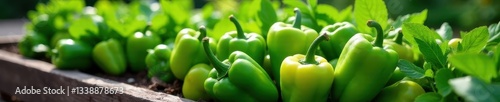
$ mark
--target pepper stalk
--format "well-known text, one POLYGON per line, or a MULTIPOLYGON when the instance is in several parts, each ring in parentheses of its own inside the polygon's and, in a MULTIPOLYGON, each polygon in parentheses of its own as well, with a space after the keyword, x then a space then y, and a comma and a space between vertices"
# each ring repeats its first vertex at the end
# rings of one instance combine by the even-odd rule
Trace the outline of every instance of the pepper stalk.
POLYGON ((402 41, 403 43, 403 36, 404 36, 401 30, 399 31, 398 32, 398 33, 394 39, 394 42, 400 45, 403 45, 402 41))
POLYGON ((295 15, 295 19, 292 25, 293 25, 294 28, 301 29, 301 20, 302 18, 301 13, 299 9, 300 8, 295 8, 294 11, 295 15))
POLYGON ((246 39, 246 35, 245 37, 244 32, 240 24, 237 20, 233 15, 230 15, 229 20, 230 18, 231 23, 232 21, 235 26, 237 30, 237 38, 240 39, 246 39))
POLYGON ((380 24, 375 21, 371 20, 370 19, 367 23, 368 26, 370 27, 374 27, 376 30, 377 31, 377 35, 375 41, 373 43, 374 46, 381 47, 382 49, 383 45, 383 42, 384 38, 383 31, 380 24))
POLYGON ((328 33, 324 33, 322 34, 314 40, 310 47, 308 49, 308 51, 307 51, 305 60, 301 63, 306 64, 318 64, 318 63, 315 59, 315 53, 320 43, 325 40, 328 41, 330 39, 328 35, 326 34, 328 33))
POLYGON ((207 56, 209 60, 214 66, 214 67, 218 73, 218 80, 226 76, 228 72, 230 66, 221 62, 218 58, 216 58, 212 51, 209 47, 209 38, 207 37, 202 36, 202 35, 206 35, 206 30, 204 26, 203 26, 199 28, 201 36, 200 34, 199 38, 202 37, 205 37, 203 38, 202 38, 202 42, 205 53, 207 56))

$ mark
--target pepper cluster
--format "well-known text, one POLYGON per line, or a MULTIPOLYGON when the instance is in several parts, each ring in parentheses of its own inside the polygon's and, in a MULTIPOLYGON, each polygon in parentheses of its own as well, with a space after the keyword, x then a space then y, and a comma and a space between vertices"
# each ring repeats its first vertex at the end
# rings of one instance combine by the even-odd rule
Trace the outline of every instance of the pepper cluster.
MULTIPOLYGON (((147 71, 149 79, 155 77, 167 83, 176 80, 183 81, 182 92, 184 98, 195 100, 211 100, 225 102, 243 101, 253 102, 257 101, 272 102, 280 101, 289 102, 322 102, 326 101, 345 102, 364 102, 368 101, 385 102, 407 102, 414 101, 419 97, 436 90, 434 83, 424 82, 419 80, 430 81, 423 74, 433 73, 433 68, 449 66, 429 61, 434 57, 423 56, 428 54, 422 46, 436 47, 423 40, 410 29, 395 23, 389 26, 385 20, 357 18, 354 24, 350 18, 332 18, 317 9, 330 9, 328 5, 317 5, 313 0, 309 0, 307 7, 299 6, 293 9, 293 16, 282 16, 287 19, 278 21, 272 4, 267 0, 256 0, 251 3, 257 5, 262 9, 252 13, 223 15, 216 24, 211 23, 215 17, 211 16, 211 12, 202 12, 205 21, 190 20, 179 16, 184 15, 170 12, 165 10, 180 8, 182 1, 162 1, 153 5, 162 5, 158 12, 149 5, 138 0, 125 7, 117 6, 102 6, 113 2, 109 1, 100 1, 96 8, 76 9, 61 8, 57 10, 40 11, 36 13, 25 37, 19 44, 19 50, 24 57, 37 58, 48 57, 58 69, 67 70, 101 71, 111 75, 119 76, 128 71, 134 73, 147 71), (62 20, 63 24, 58 28, 57 22, 62 20), (69 15, 76 18, 64 18, 69 15), (250 17, 237 18, 245 15, 250 17), (118 13, 122 8, 128 8, 118 13), (421 76, 409 74, 416 73, 421 76), (95 67, 100 69, 90 69, 95 67)), ((454 39, 443 45, 438 45, 437 49, 451 49, 456 52, 465 50, 460 39, 454 39)), ((71 3, 80 4, 81 1, 54 1, 54 4, 44 5, 48 8, 61 6, 61 3, 71 3)), ((286 1, 290 6, 293 2, 286 1)), ((354 14, 359 17, 364 15, 354 14)))

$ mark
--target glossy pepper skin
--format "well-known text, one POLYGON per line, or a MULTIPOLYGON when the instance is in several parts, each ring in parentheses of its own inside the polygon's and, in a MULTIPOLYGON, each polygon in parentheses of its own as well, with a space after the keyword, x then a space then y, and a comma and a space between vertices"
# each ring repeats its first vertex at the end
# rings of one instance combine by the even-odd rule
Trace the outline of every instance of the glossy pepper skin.
POLYGON ((312 44, 309 48, 306 55, 298 54, 285 58, 281 66, 280 75, 280 86, 283 102, 326 102, 330 93, 329 94, 334 78, 334 69, 328 61, 322 57, 315 55, 315 52, 320 42, 324 40, 329 38, 327 34, 321 34, 312 44))
POLYGON ((125 54, 122 46, 118 40, 112 39, 107 39, 109 40, 102 41, 96 44, 92 52, 93 58, 96 64, 105 72, 112 75, 119 75, 123 74, 126 70, 127 67, 125 54))
POLYGON ((32 58, 40 58, 44 57, 45 53, 50 49, 48 41, 44 35, 39 34, 33 31, 28 31, 26 35, 22 38, 18 44, 19 53, 25 57, 32 58))
POLYGON ((415 98, 419 96, 420 95, 425 93, 425 90, 418 84, 412 81, 401 81, 394 84, 383 89, 376 97, 373 101, 376 102, 414 102, 415 98))
POLYGON ((148 76, 149 78, 156 77, 163 81, 164 82, 168 82, 166 83, 173 81, 175 78, 170 68, 170 62, 169 60, 172 52, 171 51, 171 47, 168 46, 164 44, 159 44, 161 45, 158 45, 153 49, 148 50, 148 54, 147 54, 145 59, 145 63, 148 69, 148 76))
POLYGON ((76 41, 72 39, 62 39, 60 40, 59 40, 55 47, 52 51, 52 57, 51 59, 53 64, 59 69, 77 69, 84 70, 92 67, 93 63, 92 56, 92 47, 89 45, 85 43, 80 41, 76 41))
POLYGON ((389 86, 397 82, 402 80, 406 75, 402 72, 401 71, 398 66, 397 68, 396 66, 396 68, 393 72, 389 80, 386 84, 385 86, 389 86))
MULTIPOLYGON (((200 31, 200 32, 187 28, 180 31, 176 38, 175 42, 174 43, 175 46, 172 52, 172 57, 171 55, 170 60, 171 62, 170 67, 175 77, 180 80, 183 80, 190 69, 193 66, 200 63, 206 63, 208 64, 209 62, 204 52, 201 39, 202 40, 206 35, 206 30, 205 31, 201 31, 206 29, 204 27, 200 27, 200 31), (204 33, 199 33, 204 32, 204 33)), ((215 48, 215 43, 212 39, 211 43, 215 48)))
POLYGON ((183 83, 182 90, 183 96, 188 99, 195 100, 206 100, 210 99, 210 96, 204 88, 204 83, 206 79, 207 79, 209 74, 212 69, 212 67, 204 63, 200 63, 200 64, 195 65, 190 69, 185 78, 183 83))
POLYGON ((325 26, 320 33, 321 34, 325 33, 333 40, 326 41, 321 43, 320 45, 321 49, 324 54, 326 59, 328 60, 332 60, 338 58, 342 51, 345 45, 349 40, 351 37, 358 33, 358 31, 356 27, 350 23, 348 22, 339 22, 341 23, 336 23, 332 25, 325 26))
POLYGON ((147 54, 148 54, 147 50, 149 49, 153 49, 153 48, 161 43, 161 39, 157 36, 153 35, 151 31, 148 31, 149 25, 147 25, 143 32, 135 32, 134 35, 127 38, 126 47, 126 52, 127 58, 131 71, 136 72, 146 70, 147 65, 146 67, 145 59, 147 54))
POLYGON ((56 48, 54 47, 58 45, 56 44, 60 41, 58 40, 65 39, 71 39, 71 36, 68 31, 60 31, 62 32, 58 32, 52 36, 50 43, 51 48, 56 48))
POLYGON ((389 47, 389 49, 392 49, 398 53, 399 57, 399 59, 404 59, 410 62, 415 62, 415 59, 413 51, 411 47, 407 44, 403 43, 403 34, 401 30, 400 30, 394 39, 394 40, 390 41, 392 40, 385 39, 384 44, 384 45, 389 47))
POLYGON ((333 101, 344 102, 364 102, 369 101, 375 97, 382 89, 389 79, 391 75, 396 67, 398 60, 398 54, 394 50, 382 48, 383 42, 383 34, 380 25, 374 21, 368 21, 368 26, 377 28, 377 36, 373 44, 363 36, 359 34, 355 35, 349 40, 341 54, 335 71, 335 79, 333 85, 332 91, 333 101))
POLYGON ((266 47, 266 43, 263 37, 260 35, 256 33, 245 33, 235 17, 231 15, 229 18, 234 24, 235 25, 237 30, 225 33, 220 39, 218 43, 217 49, 217 53, 216 55, 218 59, 227 59, 232 52, 237 51, 241 51, 247 54, 255 60, 260 66, 261 64, 262 66, 265 55, 266 47))
POLYGON ((309 46, 318 35, 318 33, 314 30, 301 25, 301 15, 300 11, 297 7, 295 10, 297 20, 292 25, 283 23, 284 22, 278 22, 272 25, 267 35, 267 44, 271 62, 272 66, 271 65, 273 78, 277 82, 279 82, 280 72, 280 68, 281 64, 286 57, 291 56, 297 54, 305 54, 309 46))
POLYGON ((272 67, 269 54, 267 54, 264 59, 263 66, 262 64, 263 69, 267 72, 269 76, 273 76, 272 73, 272 69, 273 71, 272 67))
POLYGON ((255 61, 249 56, 243 52, 239 51, 232 52, 228 59, 223 62, 217 59, 213 53, 209 48, 208 39, 204 39, 203 45, 207 56, 210 60, 215 68, 210 71, 209 78, 207 78, 204 83, 204 87, 210 96, 214 97, 216 101, 225 102, 277 102, 279 95, 278 90, 271 79, 262 67, 255 61))

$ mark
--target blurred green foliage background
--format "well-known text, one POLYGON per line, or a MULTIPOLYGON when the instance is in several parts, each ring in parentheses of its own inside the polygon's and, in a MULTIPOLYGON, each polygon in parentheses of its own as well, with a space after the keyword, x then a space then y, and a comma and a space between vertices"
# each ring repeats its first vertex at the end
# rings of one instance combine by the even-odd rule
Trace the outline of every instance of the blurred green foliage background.
MULTIPOLYGON (((413 13, 422 11, 424 9, 429 9, 426 25, 433 28, 438 28, 443 22, 447 22, 454 28, 462 30, 470 30, 475 27, 483 25, 488 25, 500 21, 500 0, 384 0, 389 12, 389 17, 394 19, 401 15, 413 13)), ((50 1, 48 0, 0 0, 0 19, 7 19, 26 18, 26 15, 29 10, 34 10, 37 3, 50 1)), ((195 2, 194 8, 199 8, 208 2, 213 2, 224 7, 230 8, 231 7, 238 6, 238 2, 243 0, 194 0, 195 2)), ((338 9, 341 10, 353 4, 356 0, 319 0, 319 3, 328 4, 332 5, 338 9)), ((92 6, 98 0, 85 0, 87 6, 92 6)), ((123 0, 128 2, 131 0, 123 0)))

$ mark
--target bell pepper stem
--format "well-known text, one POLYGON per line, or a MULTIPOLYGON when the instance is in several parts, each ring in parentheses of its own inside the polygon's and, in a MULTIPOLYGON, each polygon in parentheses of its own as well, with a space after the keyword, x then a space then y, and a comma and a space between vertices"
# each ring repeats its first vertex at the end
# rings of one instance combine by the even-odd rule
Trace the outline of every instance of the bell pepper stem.
POLYGON ((293 23, 293 27, 299 29, 301 29, 301 13, 299 9, 297 8, 295 8, 294 11, 295 15, 295 19, 293 23))
POLYGON ((198 40, 201 41, 205 38, 207 34, 205 33, 207 33, 206 30, 205 26, 200 26, 199 30, 200 34, 198 37, 198 40))
POLYGON ((383 47, 383 41, 384 37, 383 36, 383 32, 380 24, 375 21, 371 20, 370 19, 367 23, 368 26, 370 27, 374 27, 377 31, 377 35, 375 40, 374 45, 378 47, 383 47))
POLYGON ((315 52, 319 45, 322 41, 326 40, 328 41, 330 39, 328 35, 325 33, 324 33, 319 36, 312 42, 311 46, 309 46, 308 51, 307 50, 305 61, 302 63, 307 64, 318 64, 318 63, 315 59, 315 52))
POLYGON ((209 39, 208 37, 204 37, 202 41, 204 50, 209 60, 214 66, 214 67, 218 73, 218 79, 219 79, 227 75, 229 69, 229 65, 222 63, 221 61, 216 58, 212 51, 209 47, 209 39))
POLYGON ((399 31, 398 32, 398 33, 395 38, 394 41, 396 43, 400 45, 402 45, 403 40, 403 36, 404 36, 401 30, 399 31))
POLYGON ((240 24, 236 18, 235 18, 232 14, 229 18, 232 23, 233 21, 233 23, 235 26, 237 30, 237 38, 240 39, 246 39, 246 35, 245 37, 244 32, 240 24))

